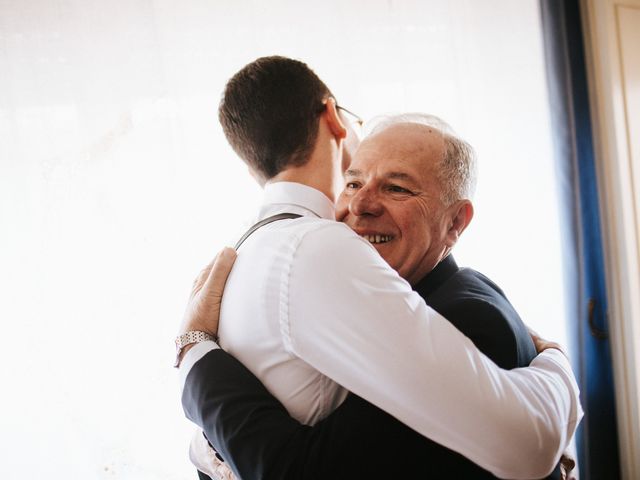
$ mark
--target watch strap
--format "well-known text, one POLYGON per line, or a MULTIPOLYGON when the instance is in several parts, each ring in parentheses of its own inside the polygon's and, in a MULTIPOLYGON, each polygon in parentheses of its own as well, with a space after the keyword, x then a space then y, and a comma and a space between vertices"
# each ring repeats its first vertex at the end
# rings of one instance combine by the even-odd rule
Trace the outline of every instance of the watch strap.
POLYGON ((180 363, 182 350, 188 345, 198 343, 205 341, 212 341, 217 342, 217 338, 211 334, 201 331, 188 331, 183 334, 179 335, 175 340, 176 350, 176 357, 174 365, 175 368, 178 368, 180 363))

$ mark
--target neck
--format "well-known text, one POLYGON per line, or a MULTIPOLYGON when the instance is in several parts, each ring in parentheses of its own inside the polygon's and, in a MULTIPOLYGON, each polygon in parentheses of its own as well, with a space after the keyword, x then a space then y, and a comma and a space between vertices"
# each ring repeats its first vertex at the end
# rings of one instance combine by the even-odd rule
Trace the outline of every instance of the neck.
POLYGON ((323 130, 321 122, 320 132, 313 151, 309 160, 302 166, 289 167, 270 179, 268 183, 280 182, 283 181, 300 183, 316 189, 328 197, 331 201, 335 203, 338 193, 342 187, 342 171, 340 167, 340 146, 332 136, 328 136, 323 130))
POLYGON ((308 163, 303 166, 288 168, 269 180, 268 183, 283 182, 293 182, 302 184, 313 188, 321 192, 328 197, 331 201, 335 203, 337 196, 332 173, 326 168, 318 168, 308 163))

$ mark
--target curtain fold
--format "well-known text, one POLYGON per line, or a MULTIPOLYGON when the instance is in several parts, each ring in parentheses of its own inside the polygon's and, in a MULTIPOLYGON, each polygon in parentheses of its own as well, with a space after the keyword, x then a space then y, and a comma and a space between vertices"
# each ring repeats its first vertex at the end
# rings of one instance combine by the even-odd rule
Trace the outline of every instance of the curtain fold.
POLYGON ((581 389, 581 398, 585 416, 577 433, 577 444, 581 478, 586 480, 599 479, 615 479, 620 477, 612 365, 607 320, 607 303, 599 204, 583 40, 578 0, 541 0, 541 16, 544 41, 557 177, 559 184, 563 233, 563 252, 565 280, 568 296, 568 336, 573 352, 572 364, 581 389))

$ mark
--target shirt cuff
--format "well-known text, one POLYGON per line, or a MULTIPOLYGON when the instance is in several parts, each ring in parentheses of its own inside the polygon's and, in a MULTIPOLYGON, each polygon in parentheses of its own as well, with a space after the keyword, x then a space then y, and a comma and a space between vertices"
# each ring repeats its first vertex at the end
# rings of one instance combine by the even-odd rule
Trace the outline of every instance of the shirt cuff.
POLYGON ((195 364, 209 352, 220 348, 216 342, 208 340, 197 343, 186 352, 183 357, 178 370, 180 391, 180 396, 182 396, 187 375, 195 364))
POLYGON ((584 414, 582 407, 579 400, 580 396, 580 390, 573 374, 569 360, 563 352, 554 348, 548 348, 532 360, 530 366, 540 367, 546 370, 555 372, 561 375, 566 384, 571 388, 575 402, 572 402, 573 408, 568 420, 569 424, 577 424, 582 418, 584 414))

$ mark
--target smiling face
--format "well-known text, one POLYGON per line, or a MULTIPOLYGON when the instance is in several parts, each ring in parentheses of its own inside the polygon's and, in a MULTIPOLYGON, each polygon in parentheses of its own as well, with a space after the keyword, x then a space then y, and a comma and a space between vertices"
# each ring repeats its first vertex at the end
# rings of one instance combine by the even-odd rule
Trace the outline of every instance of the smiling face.
POLYGON ((391 126, 365 139, 361 144, 351 164, 345 173, 345 187, 337 202, 337 219, 347 224, 359 235, 370 241, 383 258, 404 278, 412 284, 416 283, 434 268, 447 254, 470 219, 472 212, 469 200, 458 201, 448 206, 443 202, 443 192, 438 173, 444 153, 445 145, 443 135, 436 129, 428 126, 410 123, 400 123, 391 126))

